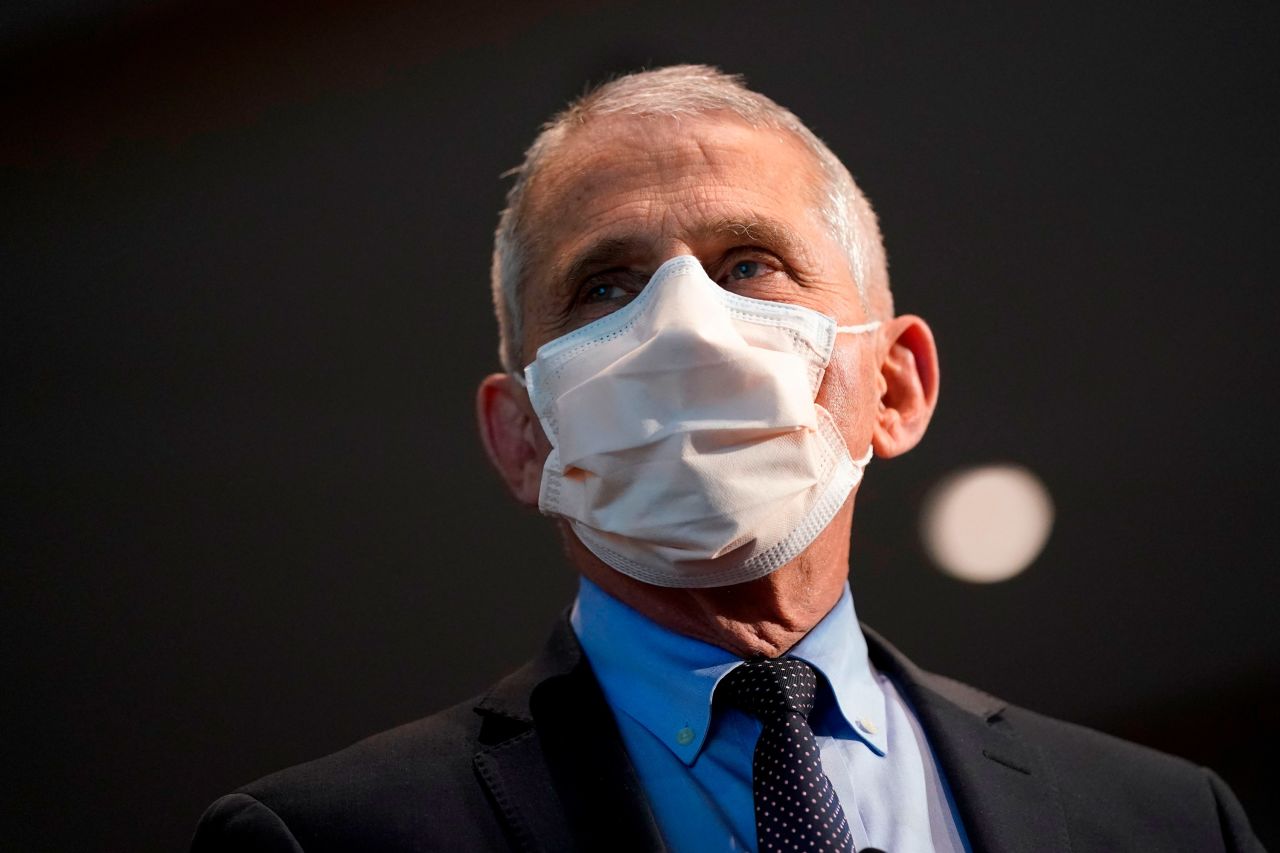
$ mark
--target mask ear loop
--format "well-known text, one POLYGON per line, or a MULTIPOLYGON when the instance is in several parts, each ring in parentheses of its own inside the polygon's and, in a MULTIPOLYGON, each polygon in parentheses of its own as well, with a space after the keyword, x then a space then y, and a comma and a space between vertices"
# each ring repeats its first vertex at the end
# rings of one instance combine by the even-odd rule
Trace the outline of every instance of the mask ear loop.
POLYGON ((873 321, 864 324, 845 326, 836 326, 836 333, 859 334, 876 330, 882 325, 881 321, 873 321))
POLYGON ((860 459, 854 460, 854 465, 860 470, 865 468, 874 457, 874 453, 873 446, 868 446, 867 452, 860 459))
MULTIPOLYGON (((837 326, 836 333, 859 334, 874 331, 882 325, 881 321, 873 321, 864 324, 845 326, 837 326)), ((865 469, 874 456, 873 446, 869 446, 864 456, 859 459, 854 460, 854 464, 860 471, 865 469)))

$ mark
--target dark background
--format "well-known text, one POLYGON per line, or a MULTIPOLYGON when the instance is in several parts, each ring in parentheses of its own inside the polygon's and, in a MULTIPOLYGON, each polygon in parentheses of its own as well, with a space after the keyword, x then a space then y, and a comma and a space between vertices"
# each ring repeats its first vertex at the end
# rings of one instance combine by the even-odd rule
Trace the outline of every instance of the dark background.
POLYGON ((1277 7, 1260 3, 973 8, 832 3, 527 3, 493 6, 52 2, 7 5, 1 14, 0 337, 4 367, 3 849, 181 850, 205 804, 239 784, 467 697, 532 653, 574 588, 547 522, 513 507, 483 457, 472 424, 472 388, 497 363, 487 284, 489 241, 511 168, 541 121, 591 81, 642 66, 701 60, 735 72, 806 119, 851 167, 882 215, 899 307, 931 320, 943 355, 942 401, 928 439, 908 458, 872 465, 858 507, 852 576, 860 614, 922 663, 1016 701, 1213 765, 1239 793, 1265 842, 1278 844, 1274 730, 1280 681, 1277 566, 1276 233, 1277 7), (1030 466, 1051 489, 1059 515, 1046 551, 1027 573, 1005 584, 970 587, 937 574, 918 546, 917 511, 930 484, 963 465, 1008 461, 1030 466))

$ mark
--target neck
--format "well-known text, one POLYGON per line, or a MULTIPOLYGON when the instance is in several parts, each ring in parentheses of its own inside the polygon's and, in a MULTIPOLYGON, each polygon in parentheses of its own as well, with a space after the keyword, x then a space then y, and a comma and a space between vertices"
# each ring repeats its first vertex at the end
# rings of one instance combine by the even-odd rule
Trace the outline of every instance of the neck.
POLYGON ((763 578, 731 586, 700 589, 665 588, 644 583, 615 571, 590 553, 565 526, 564 539, 572 561, 588 579, 612 596, 670 630, 716 645, 742 658, 761 656, 772 658, 785 654, 835 606, 841 596, 848 571, 849 532, 852 513, 851 500, 837 517, 804 552, 789 563, 763 578))

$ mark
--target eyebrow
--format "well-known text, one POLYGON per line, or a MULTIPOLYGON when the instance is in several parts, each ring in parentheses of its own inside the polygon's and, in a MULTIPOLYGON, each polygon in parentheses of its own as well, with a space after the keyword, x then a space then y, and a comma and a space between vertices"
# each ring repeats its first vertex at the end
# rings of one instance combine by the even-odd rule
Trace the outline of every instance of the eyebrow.
POLYGON ((585 250, 574 258, 563 274, 556 276, 554 281, 562 287, 570 287, 596 268, 617 263, 619 259, 636 255, 651 247, 651 241, 637 234, 605 237, 593 243, 585 250))
POLYGON ((783 254, 807 258, 809 251, 795 230, 784 222, 764 217, 741 218, 737 217, 718 217, 700 225, 694 229, 694 236, 699 238, 718 237, 729 235, 746 239, 783 254))

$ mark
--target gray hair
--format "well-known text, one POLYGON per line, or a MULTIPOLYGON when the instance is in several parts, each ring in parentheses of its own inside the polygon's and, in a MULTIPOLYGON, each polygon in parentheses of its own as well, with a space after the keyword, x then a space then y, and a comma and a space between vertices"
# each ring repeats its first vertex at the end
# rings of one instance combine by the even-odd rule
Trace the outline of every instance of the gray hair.
POLYGON ((528 193, 531 183, 572 131, 595 117, 613 115, 679 118, 727 112, 755 128, 781 129, 796 136, 814 156, 822 176, 817 209, 838 243, 846 250, 851 275, 867 312, 876 320, 892 316, 892 302, 888 286, 887 263, 876 215, 849 172, 829 148, 792 113, 765 96, 745 88, 740 76, 727 74, 707 65, 679 65, 621 76, 580 97, 544 125, 519 166, 507 173, 515 176, 496 230, 490 280, 500 333, 499 354, 504 369, 510 372, 521 369, 523 324, 522 295, 529 272, 527 268, 537 237, 528 220, 528 193))

